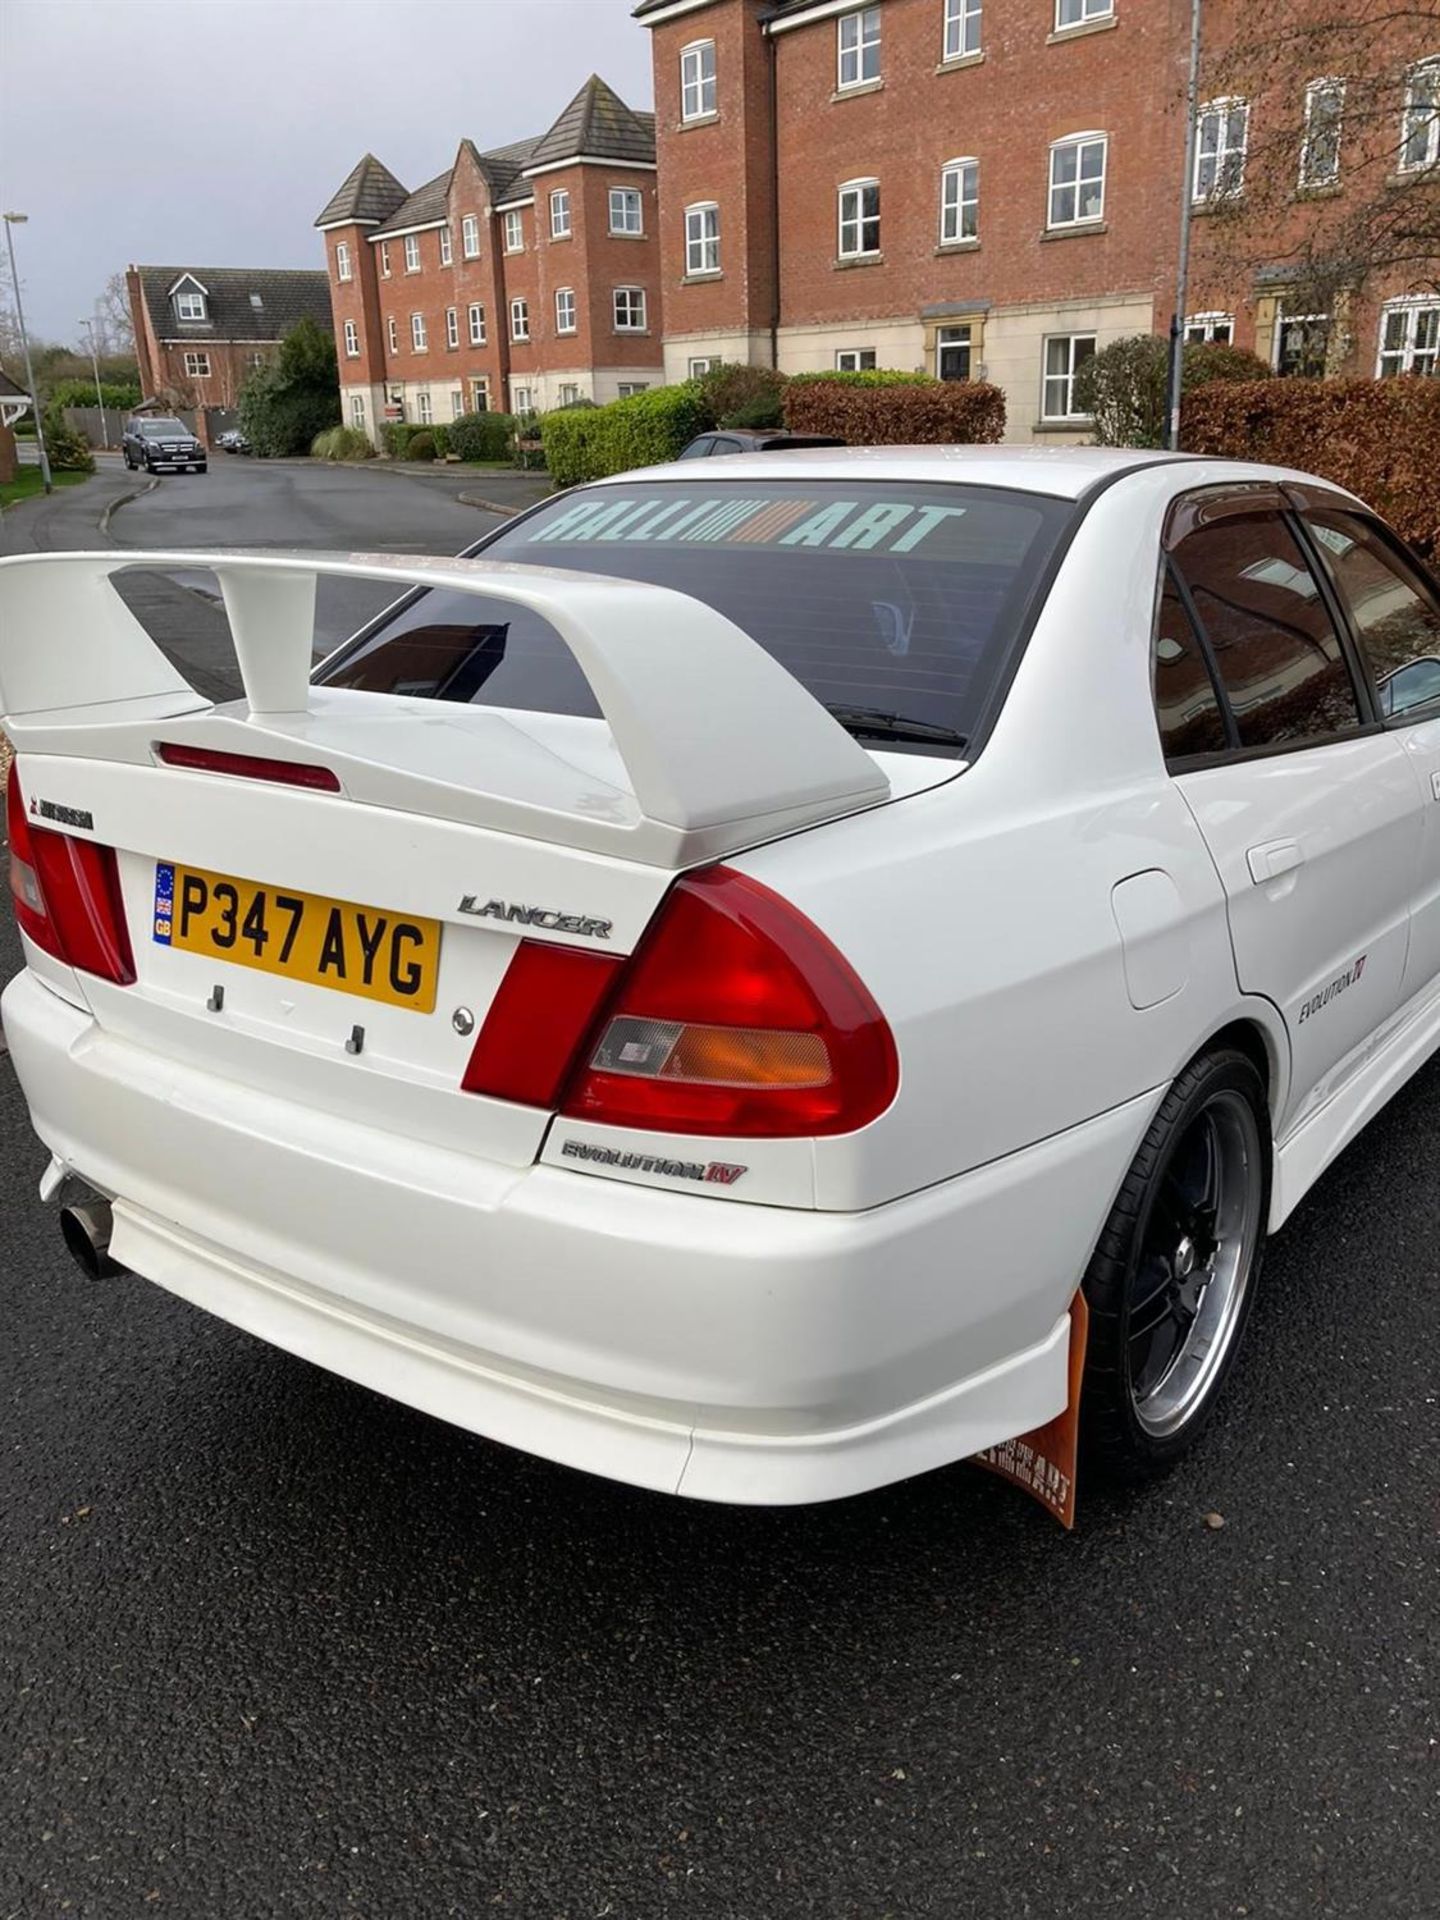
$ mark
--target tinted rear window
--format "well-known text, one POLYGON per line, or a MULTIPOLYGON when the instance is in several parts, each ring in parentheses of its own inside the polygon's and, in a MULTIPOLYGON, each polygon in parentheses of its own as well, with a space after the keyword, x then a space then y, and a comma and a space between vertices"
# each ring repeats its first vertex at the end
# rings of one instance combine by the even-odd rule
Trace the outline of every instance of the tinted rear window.
MULTIPOLYGON (((564 568, 664 585, 708 603, 746 631, 826 705, 877 710, 972 737, 1023 630, 1025 615, 1057 541, 1076 510, 1072 503, 1034 495, 955 485, 753 479, 725 482, 713 470, 695 469, 696 479, 589 490, 559 498, 489 541, 477 558, 564 568)), ((598 710, 587 684, 560 638, 539 617, 484 597, 429 589, 335 659, 321 677, 327 684, 540 711, 594 715, 598 710)))

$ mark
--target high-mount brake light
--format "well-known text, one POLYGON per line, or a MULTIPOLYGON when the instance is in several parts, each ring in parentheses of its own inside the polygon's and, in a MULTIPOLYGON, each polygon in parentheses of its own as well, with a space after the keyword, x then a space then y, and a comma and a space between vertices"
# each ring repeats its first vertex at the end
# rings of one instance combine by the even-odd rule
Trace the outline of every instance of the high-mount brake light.
POLYGON ((6 805, 11 894, 21 930, 40 948, 69 966, 123 986, 134 982, 136 975, 120 889, 117 858, 113 849, 33 825, 27 817, 16 765, 12 763, 8 777, 6 805))
POLYGON ((180 743, 159 742, 154 749, 162 764, 181 769, 294 786, 311 790, 337 793, 341 791, 341 781, 330 768, 313 763, 291 762, 274 758, 196 747, 180 743))
POLYGON ((677 881, 587 1041, 560 1105, 566 1116, 612 1125, 713 1136, 792 1137, 852 1132, 884 1112, 898 1089, 898 1061, 892 1035, 876 1003, 845 958, 803 913, 762 884, 720 865, 677 881))

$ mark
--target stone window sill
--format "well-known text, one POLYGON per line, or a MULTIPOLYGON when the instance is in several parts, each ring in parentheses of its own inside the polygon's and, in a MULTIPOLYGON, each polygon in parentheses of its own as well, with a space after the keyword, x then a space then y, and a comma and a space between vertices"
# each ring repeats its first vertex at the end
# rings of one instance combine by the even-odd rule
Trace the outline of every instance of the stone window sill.
POLYGON ((617 336, 625 338, 642 338, 649 337, 651 331, 648 327, 643 329, 627 328, 614 328, 613 331, 617 336))
POLYGON ((681 120, 675 127, 676 132, 682 133, 717 124, 720 119, 719 110, 681 120))
POLYGON ((551 233, 549 237, 550 244, 558 244, 570 242, 573 238, 573 234, 570 232, 558 233, 551 233))
POLYGON ((934 248, 934 257, 940 257, 978 251, 981 243, 978 237, 949 242, 942 242, 934 248))
POLYGON ((984 62, 986 57, 984 49, 940 61, 935 68, 936 74, 946 74, 968 68, 976 67, 984 62))
POLYGON ((837 87, 830 97, 832 104, 863 96, 874 94, 884 89, 885 82, 883 77, 856 83, 852 85, 837 87))
POLYGON ((883 252, 870 252, 861 254, 837 257, 832 263, 834 270, 847 270, 882 265, 886 262, 883 252))
POLYGON ((633 242, 642 242, 648 237, 643 233, 636 233, 616 230, 612 228, 608 230, 608 237, 633 242))
MULTIPOLYGON (((1211 195, 1204 198, 1191 198, 1191 218, 1212 217, 1242 209, 1246 205, 1243 191, 1211 195)), ((1303 197, 1312 197, 1313 191, 1303 197)))
POLYGON ((714 283, 724 280, 723 270, 710 270, 683 275, 680 283, 683 286, 714 283))
POLYGON ((1115 29, 1119 24, 1116 16, 1112 14, 1100 19, 1080 22, 1055 29, 1046 38, 1046 45, 1052 45, 1115 29))
POLYGON ((1107 233, 1109 224, 1102 219, 1076 223, 1057 227, 1048 227, 1042 231, 1040 238, 1042 242, 1056 241, 1107 233))
POLYGON ((1422 165, 1399 169, 1386 177, 1385 184, 1387 188, 1401 189, 1421 183, 1433 182, 1440 178, 1440 158, 1422 165))
POLYGON ((1092 416, 1078 416, 1064 420, 1041 419, 1032 424, 1032 432, 1038 435, 1085 432, 1093 429, 1094 422, 1092 416))

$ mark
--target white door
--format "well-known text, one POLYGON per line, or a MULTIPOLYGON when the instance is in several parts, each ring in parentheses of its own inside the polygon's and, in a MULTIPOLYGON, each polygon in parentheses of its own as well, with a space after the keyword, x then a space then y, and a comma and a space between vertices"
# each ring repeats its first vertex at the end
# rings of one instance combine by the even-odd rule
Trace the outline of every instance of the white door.
POLYGON ((1162 730, 1171 707, 1183 732, 1166 742, 1179 787, 1197 819, 1225 887, 1237 973, 1243 990, 1270 998, 1284 1016, 1292 1051, 1291 1099, 1281 1127, 1327 1097, 1363 1057, 1364 1044, 1400 1003, 1422 827, 1418 787, 1403 744, 1373 720, 1319 580, 1278 495, 1231 489, 1188 499, 1173 530, 1155 661, 1162 730))
POLYGON ((1409 952, 1401 990, 1404 1002, 1440 987, 1440 591, 1375 523, 1359 513, 1316 505, 1302 516, 1343 600, 1384 724, 1404 749, 1418 784, 1423 825, 1409 952))

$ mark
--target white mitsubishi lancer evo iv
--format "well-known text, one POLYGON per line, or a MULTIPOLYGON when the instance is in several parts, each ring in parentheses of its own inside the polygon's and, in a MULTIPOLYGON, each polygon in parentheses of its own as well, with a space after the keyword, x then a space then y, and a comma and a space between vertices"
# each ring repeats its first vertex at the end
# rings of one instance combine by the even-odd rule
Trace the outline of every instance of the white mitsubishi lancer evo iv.
POLYGON ((543 502, 458 560, 225 553, 35 555, 0 562, 0 715, 18 754, 8 788, 10 875, 27 965, 4 993, 4 1026, 72 1248, 91 1272, 130 1270, 294 1353, 477 1433, 635 1485, 735 1503, 824 1501, 983 1453, 1062 1507, 1074 1469, 1036 1430, 1079 1426, 1082 1455, 1131 1477, 1161 1469, 1195 1441, 1236 1361, 1265 1242, 1342 1148, 1440 1043, 1440 599, 1434 582, 1356 498, 1305 475, 1193 457, 968 448, 774 453, 635 472, 543 502), (132 567, 214 570, 222 590, 245 696, 216 705, 193 690, 127 611, 115 577, 132 567), (316 576, 393 584, 391 608, 311 674, 316 576))

